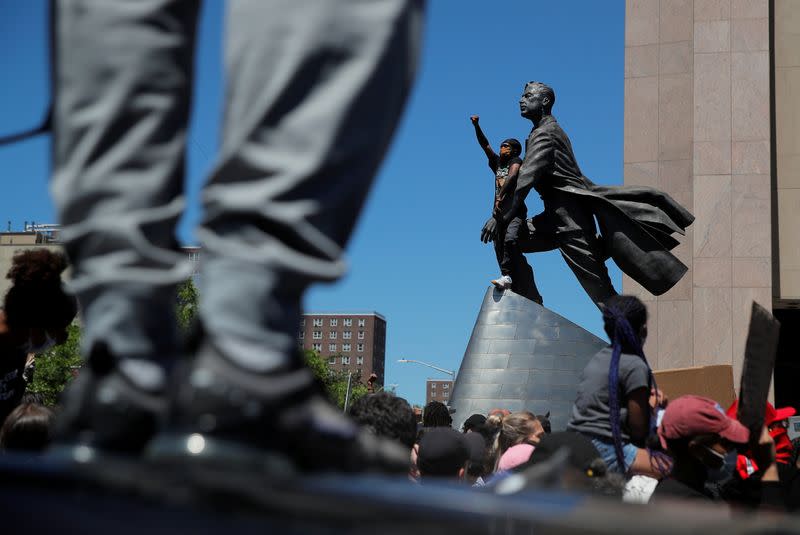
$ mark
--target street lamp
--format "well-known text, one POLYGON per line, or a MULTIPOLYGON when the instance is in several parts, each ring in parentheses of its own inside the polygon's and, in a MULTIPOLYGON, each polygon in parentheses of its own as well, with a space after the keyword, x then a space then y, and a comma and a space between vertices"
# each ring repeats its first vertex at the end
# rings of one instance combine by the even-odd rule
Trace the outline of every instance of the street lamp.
POLYGON ((396 395, 396 391, 399 385, 398 383, 393 383, 383 386, 379 387, 375 392, 376 393, 383 391, 387 392, 391 394, 396 395))
POLYGON ((414 363, 422 365, 450 375, 453 381, 455 381, 456 373, 455 371, 442 368, 428 363, 412 359, 398 359, 397 362, 400 363, 414 363))

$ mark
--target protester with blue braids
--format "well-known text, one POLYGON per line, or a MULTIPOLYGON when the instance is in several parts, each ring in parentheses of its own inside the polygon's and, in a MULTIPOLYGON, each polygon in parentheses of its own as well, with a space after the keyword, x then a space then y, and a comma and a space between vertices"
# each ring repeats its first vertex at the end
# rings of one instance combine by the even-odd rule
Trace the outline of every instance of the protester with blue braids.
POLYGON ((655 417, 650 418, 652 411, 666 403, 664 396, 656 388, 654 378, 643 351, 643 346, 647 333, 647 309, 639 299, 633 296, 618 295, 610 297, 603 306, 604 328, 612 343, 590 359, 582 373, 568 429, 582 433, 593 442, 611 471, 627 474, 640 474, 660 478, 667 469, 659 462, 662 458, 653 459, 644 444, 655 428, 655 417))

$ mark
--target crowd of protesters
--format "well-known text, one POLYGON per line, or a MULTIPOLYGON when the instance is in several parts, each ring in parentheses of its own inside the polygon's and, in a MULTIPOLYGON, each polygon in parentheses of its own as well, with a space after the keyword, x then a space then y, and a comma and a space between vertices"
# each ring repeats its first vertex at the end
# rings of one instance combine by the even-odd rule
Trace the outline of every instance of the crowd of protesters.
POLYGON ((424 408, 420 419, 405 401, 384 393, 367 396, 353 406, 353 416, 359 423, 389 438, 403 437, 411 459, 409 478, 420 485, 440 481, 458 482, 489 492, 555 486, 559 488, 652 504, 668 500, 698 500, 734 508, 796 511, 800 506, 800 484, 797 442, 790 441, 787 431, 788 421, 796 409, 765 406, 764 427, 759 437, 750 437, 750 431, 736 419, 737 402, 726 410, 715 400, 690 394, 670 400, 657 388, 642 348, 647 332, 647 310, 639 299, 629 296, 616 296, 603 307, 604 324, 611 343, 592 358, 582 373, 571 418, 566 431, 552 432, 548 415, 536 415, 527 411, 510 412, 501 408, 467 417, 460 431, 452 428, 452 417, 446 405, 433 401, 424 408))
POLYGON ((42 451, 49 443, 54 413, 33 396, 26 394, 27 385, 32 380, 34 356, 67 341, 67 328, 77 315, 77 300, 63 289, 61 277, 68 265, 64 255, 45 249, 35 249, 16 254, 6 276, 12 283, 3 300, 3 306, 0 310, 0 423, 0 449, 7 451, 42 451))
MULTIPOLYGON (((552 487, 654 504, 666 499, 688 499, 722 503, 734 508, 796 511, 800 506, 800 484, 797 442, 790 441, 787 431, 788 419, 795 414, 794 408, 765 405, 764 428, 757 439, 737 419, 737 402, 725 410, 714 400, 689 394, 669 401, 657 387, 642 348, 647 332, 647 309, 635 296, 616 296, 603 306, 604 327, 611 343, 595 355, 583 370, 567 431, 552 432, 548 414, 539 415, 526 411, 513 412, 500 408, 467 417, 459 430, 454 429, 451 409, 439 402, 430 402, 420 414, 404 399, 383 391, 355 400, 349 411, 351 420, 367 432, 400 445, 408 452, 408 479, 418 484, 454 483, 474 487, 477 493, 552 487), (631 485, 636 478, 648 480, 648 485, 631 485)), ((76 316, 77 303, 62 287, 61 276, 67 264, 62 255, 41 249, 17 255, 7 276, 13 282, 0 313, 0 407, 3 423, 0 429, 0 448, 5 452, 46 453, 56 413, 25 392, 31 356, 66 340, 66 329, 76 316)))

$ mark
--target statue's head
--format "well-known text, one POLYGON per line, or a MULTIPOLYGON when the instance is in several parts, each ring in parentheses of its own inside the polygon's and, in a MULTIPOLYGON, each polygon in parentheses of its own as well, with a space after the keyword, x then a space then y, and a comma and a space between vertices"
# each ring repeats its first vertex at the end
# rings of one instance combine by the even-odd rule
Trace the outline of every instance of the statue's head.
POLYGON ((521 115, 533 121, 538 121, 542 116, 550 114, 555 101, 555 95, 553 89, 547 85, 541 82, 531 81, 525 85, 523 94, 520 100, 520 107, 521 115))
POLYGON ((515 157, 520 155, 522 151, 522 147, 520 141, 514 138, 509 138, 502 141, 500 147, 500 156, 511 157, 515 157))

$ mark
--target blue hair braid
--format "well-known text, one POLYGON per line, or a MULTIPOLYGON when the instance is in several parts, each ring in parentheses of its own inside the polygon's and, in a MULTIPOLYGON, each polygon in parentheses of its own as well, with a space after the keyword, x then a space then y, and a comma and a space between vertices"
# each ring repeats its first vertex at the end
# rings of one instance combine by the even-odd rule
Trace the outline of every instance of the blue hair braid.
MULTIPOLYGON (((614 325, 612 340, 612 354, 608 377, 610 422, 614 446, 618 464, 624 471, 626 468, 622 446, 621 430, 619 380, 619 364, 622 352, 623 346, 634 352, 645 362, 648 372, 648 388, 653 388, 655 384, 653 375, 644 353, 640 338, 631 325, 626 316, 631 303, 624 303, 628 305, 621 310, 615 303, 605 308, 604 315, 613 321, 614 325)), ((651 432, 655 430, 654 423, 655 418, 651 418, 651 432)))

